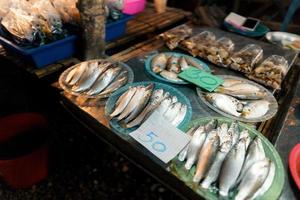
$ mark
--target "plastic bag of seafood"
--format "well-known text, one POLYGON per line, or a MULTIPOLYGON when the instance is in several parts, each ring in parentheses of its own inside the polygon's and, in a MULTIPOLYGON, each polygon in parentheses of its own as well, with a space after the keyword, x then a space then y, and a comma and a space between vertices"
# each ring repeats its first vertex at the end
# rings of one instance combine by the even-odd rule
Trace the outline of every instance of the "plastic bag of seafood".
POLYGON ((215 42, 216 38, 216 37, 213 32, 208 31, 204 31, 182 42, 182 45, 183 47, 188 49, 189 53, 195 57, 195 56, 199 56, 203 58, 206 58, 207 53, 208 49, 208 46, 210 46, 215 42))
POLYGON ((191 36, 192 34, 192 28, 189 26, 185 24, 183 24, 168 31, 159 35, 159 37, 163 39, 166 43, 166 44, 170 50, 175 49, 181 41, 182 41, 186 38, 191 36))
POLYGON ((267 86, 269 86, 275 89, 280 89, 280 88, 282 81, 287 73, 288 69, 288 62, 284 57, 276 55, 271 55, 271 56, 264 60, 259 66, 254 69, 252 73, 248 75, 249 78, 267 86))
POLYGON ((262 59, 263 55, 263 49, 258 45, 254 44, 250 44, 248 45, 247 45, 239 51, 232 56, 231 59, 232 62, 230 66, 233 69, 248 74, 252 71, 256 63, 257 63, 262 59))
POLYGON ((234 49, 234 44, 231 39, 230 39, 226 37, 221 37, 214 43, 207 48, 207 59, 211 62, 215 64, 223 67, 227 67, 231 64, 231 60, 230 57, 234 49))

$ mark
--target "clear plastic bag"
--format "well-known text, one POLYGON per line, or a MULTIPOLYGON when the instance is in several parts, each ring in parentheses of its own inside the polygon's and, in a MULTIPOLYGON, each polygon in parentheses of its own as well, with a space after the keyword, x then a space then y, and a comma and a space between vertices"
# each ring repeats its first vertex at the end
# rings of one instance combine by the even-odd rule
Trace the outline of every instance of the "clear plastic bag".
POLYGON ((232 62, 230 66, 233 69, 248 74, 252 71, 256 63, 257 63, 262 59, 263 55, 263 50, 259 45, 253 44, 249 44, 236 53, 231 57, 232 62))
POLYGON ((52 4, 59 14, 61 18, 64 23, 75 24, 79 24, 80 19, 80 15, 79 11, 76 6, 77 2, 77 0, 51 0, 52 4))
POLYGON ((258 66, 257 66, 249 76, 249 78, 253 79, 263 84, 271 87, 275 89, 280 89, 281 84, 284 78, 288 71, 288 66, 289 68, 288 62, 284 57, 276 55, 271 55, 273 56, 270 56, 266 59, 258 66))
POLYGON ((11 0, 0 0, 0 20, 8 13, 10 8, 11 8, 11 4, 12 4, 11 0))

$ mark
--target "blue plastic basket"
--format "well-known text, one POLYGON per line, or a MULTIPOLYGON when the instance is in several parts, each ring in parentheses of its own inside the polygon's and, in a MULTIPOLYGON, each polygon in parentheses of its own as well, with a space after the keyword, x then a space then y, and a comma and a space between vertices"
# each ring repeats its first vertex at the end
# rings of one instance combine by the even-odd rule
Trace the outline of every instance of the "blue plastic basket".
POLYGON ((133 17, 132 15, 128 15, 124 14, 122 18, 120 20, 106 24, 106 41, 111 41, 125 34, 127 22, 133 17))

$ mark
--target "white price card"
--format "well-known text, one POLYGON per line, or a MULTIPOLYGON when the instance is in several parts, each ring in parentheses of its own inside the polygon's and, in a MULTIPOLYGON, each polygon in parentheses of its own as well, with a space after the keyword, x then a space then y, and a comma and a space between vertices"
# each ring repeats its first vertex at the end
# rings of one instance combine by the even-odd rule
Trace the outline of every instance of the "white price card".
POLYGON ((138 129, 130 133, 130 136, 145 147, 157 157, 165 163, 167 163, 171 160, 190 142, 191 137, 175 127, 169 122, 159 113, 155 111, 151 115, 138 129))

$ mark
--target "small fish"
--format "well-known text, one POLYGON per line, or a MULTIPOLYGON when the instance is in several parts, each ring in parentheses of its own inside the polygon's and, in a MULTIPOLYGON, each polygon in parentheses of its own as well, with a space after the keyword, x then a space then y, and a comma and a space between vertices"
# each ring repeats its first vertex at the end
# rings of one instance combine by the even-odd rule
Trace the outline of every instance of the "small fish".
POLYGON ((165 98, 155 110, 158 112, 163 115, 168 109, 172 104, 172 98, 170 97, 166 98, 165 98))
POLYGON ((237 79, 228 78, 224 79, 224 81, 222 85, 223 87, 227 88, 233 85, 243 83, 244 81, 237 79))
POLYGON ((75 71, 70 74, 71 75, 67 77, 67 84, 68 82, 70 86, 72 86, 78 82, 83 74, 84 74, 85 70, 87 70, 88 66, 88 62, 84 62, 79 65, 79 66, 74 69, 75 71))
POLYGON ((224 112, 235 116, 238 117, 242 114, 236 111, 239 109, 239 105, 237 104, 238 100, 234 100, 233 102, 233 99, 226 95, 217 93, 210 93, 205 95, 206 99, 216 107, 224 112))
POLYGON ((222 123, 224 124, 221 124, 220 128, 219 126, 217 130, 219 138, 220 138, 220 144, 221 144, 226 141, 227 141, 229 137, 230 137, 232 136, 228 134, 228 124, 226 123, 222 123))
POLYGON ((94 95, 99 93, 105 89, 114 79, 120 72, 121 71, 121 67, 116 67, 114 68, 110 68, 103 73, 97 80, 93 85, 89 91, 86 93, 89 95, 94 95))
POLYGON ((219 180, 219 194, 222 196, 228 196, 229 190, 234 186, 242 168, 245 159, 246 153, 246 140, 239 140, 239 141, 230 151, 227 156, 227 158, 224 162, 222 166, 220 175, 219 180))
POLYGON ((245 130, 242 130, 242 132, 240 132, 239 136, 239 140, 243 140, 241 139, 245 140, 246 147, 246 151, 252 139, 251 138, 249 134, 249 131, 247 129, 243 129, 245 130))
POLYGON ((203 144, 204 144, 206 137, 207 134, 205 132, 204 126, 201 126, 197 128, 197 129, 194 133, 190 142, 189 145, 187 153, 187 160, 185 164, 185 168, 188 170, 190 170, 192 166, 195 162, 197 159, 199 153, 201 149, 203 144))
POLYGON ((189 66, 184 56, 182 56, 180 57, 178 62, 181 69, 182 70, 180 71, 185 70, 189 68, 189 66))
MULTIPOLYGON (((188 150, 189 146, 189 145, 188 143, 180 153, 179 152, 178 159, 180 161, 184 161, 187 155, 188 150)), ((198 127, 195 126, 195 127, 190 128, 187 132, 186 134, 192 137, 193 136, 195 131, 198 127)))
POLYGON ((238 192, 236 196, 235 195, 235 200, 244 200, 248 199, 255 194, 255 193, 263 184, 266 179, 270 169, 271 161, 268 159, 264 159, 260 161, 258 161, 251 166, 247 171, 241 181, 241 182, 238 187, 238 192))
POLYGON ((126 71, 124 71, 120 73, 115 79, 105 90, 98 94, 101 95, 106 95, 111 93, 115 91, 119 88, 126 84, 128 79, 127 74, 129 73, 126 71))
POLYGON ((178 103, 178 99, 177 96, 172 96, 172 104, 176 103, 177 101, 178 103))
POLYGON ((268 101, 264 100, 256 100, 258 101, 253 101, 244 107, 242 112, 242 116, 246 118, 247 119, 251 119, 258 118, 263 116, 268 112, 270 103, 268 101))
POLYGON ((205 126, 205 130, 207 134, 208 133, 212 131, 212 130, 216 128, 218 121, 215 119, 210 120, 205 126))
POLYGON ((137 90, 137 87, 132 87, 119 97, 118 101, 117 99, 115 110, 110 114, 111 119, 112 118, 120 114, 126 107, 134 95, 137 90))
POLYGON ((186 60, 189 66, 191 66, 201 70, 208 71, 202 66, 204 65, 202 65, 193 59, 189 57, 185 57, 186 60))
POLYGON ((228 134, 231 135, 232 139, 232 146, 234 145, 238 142, 240 135, 239 131, 238 124, 235 120, 234 122, 232 122, 228 130, 228 134))
POLYGON ((152 67, 152 71, 155 73, 159 73, 165 69, 167 65, 168 58, 169 58, 166 54, 162 53, 161 53, 157 55, 153 58, 151 63, 152 67))
POLYGON ((178 114, 171 123, 176 127, 180 125, 180 124, 183 120, 185 117, 187 111, 187 107, 186 105, 182 105, 180 109, 178 114))
POLYGON ((162 89, 158 89, 153 92, 148 104, 144 110, 132 121, 125 126, 128 128, 130 128, 141 124, 152 112, 153 111, 159 106, 161 102, 164 98, 164 90, 162 89))
POLYGON ((130 122, 131 121, 140 114, 145 107, 145 106, 148 102, 152 93, 154 85, 155 84, 151 84, 145 88, 145 91, 143 95, 139 101, 137 105, 134 109, 124 121, 126 123, 130 122))
POLYGON ((180 110, 180 109, 182 105, 180 102, 175 102, 177 103, 172 104, 164 114, 163 113, 164 118, 170 122, 172 122, 176 117, 179 114, 180 110))
POLYGON ((213 162, 217 153, 220 142, 218 135, 216 130, 212 130, 207 136, 204 143, 198 156, 198 161, 195 174, 193 178, 193 182, 198 183, 201 179, 205 177, 206 174, 213 162))
POLYGON ((176 73, 165 70, 162 70, 160 73, 161 76, 169 80, 175 81, 178 82, 182 82, 182 79, 179 79, 177 74, 176 73))

